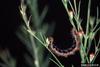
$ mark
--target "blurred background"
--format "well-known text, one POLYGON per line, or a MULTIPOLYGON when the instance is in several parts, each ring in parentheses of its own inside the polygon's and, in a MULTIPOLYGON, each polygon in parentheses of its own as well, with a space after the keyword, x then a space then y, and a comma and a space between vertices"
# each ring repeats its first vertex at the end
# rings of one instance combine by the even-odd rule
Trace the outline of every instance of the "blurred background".
MULTIPOLYGON (((21 0, 1 0, 0 3, 0 51, 1 51, 6 48, 9 49, 10 52, 13 57, 16 58, 17 62, 17 67, 25 67, 25 66, 27 67, 27 64, 25 64, 23 56, 25 52, 27 52, 25 45, 23 45, 23 44, 20 40, 16 35, 16 31, 19 27, 21 24, 22 19, 19 11, 20 1, 21 0)), ((55 43, 59 48, 64 49, 65 49, 71 46, 72 44, 71 40, 70 31, 72 27, 68 19, 68 17, 65 9, 61 1, 62 0, 39 0, 38 2, 39 8, 39 12, 41 12, 41 11, 44 7, 46 4, 48 7, 48 11, 46 16, 44 20, 44 22, 52 23, 53 21, 55 24, 55 26, 54 31, 52 36, 54 37, 55 41, 55 43)), ((71 67, 72 63, 73 64, 77 67, 79 66, 81 61, 80 58, 78 51, 76 54, 67 58, 58 57, 62 63, 63 65, 64 63, 65 67, 71 67)), ((84 23, 85 25, 86 17, 86 12, 87 8, 88 0, 82 0, 81 7, 81 18, 83 18, 84 22, 83 20, 83 24, 85 27, 84 23)), ((98 0, 92 0, 91 10, 91 14, 92 16, 96 16, 96 8, 98 5, 100 10, 100 1, 98 0)), ((53 67, 54 63, 50 62, 50 67, 53 67)), ((100 59, 98 55, 97 60, 95 63, 98 63, 98 59, 99 61, 100 59)), ((99 34, 98 35, 99 37, 99 34)))

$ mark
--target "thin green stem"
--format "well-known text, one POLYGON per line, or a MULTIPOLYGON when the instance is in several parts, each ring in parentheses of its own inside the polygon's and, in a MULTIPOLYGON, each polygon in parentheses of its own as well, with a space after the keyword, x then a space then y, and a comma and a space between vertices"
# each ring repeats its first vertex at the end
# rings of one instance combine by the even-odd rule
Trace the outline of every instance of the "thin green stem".
POLYGON ((86 35, 88 35, 89 29, 89 24, 90 20, 89 22, 90 18, 90 10, 91 0, 89 0, 88 7, 87 18, 86 30, 86 35))
POLYGON ((57 63, 55 62, 57 61, 52 60, 54 59, 48 58, 53 62, 59 67, 62 67, 57 63))
POLYGON ((33 58, 34 57, 35 58, 35 62, 37 63, 35 63, 36 67, 40 67, 39 61, 38 54, 36 46, 35 46, 33 41, 34 41, 32 36, 30 34, 30 38, 33 50, 34 54, 33 58))
POLYGON ((93 29, 92 31, 95 31, 97 27, 99 24, 98 22, 93 29))
POLYGON ((79 2, 78 8, 78 12, 77 19, 79 19, 80 15, 80 10, 81 0, 79 2))
POLYGON ((75 12, 73 7, 70 1, 67 2, 69 3, 74 14, 75 16, 75 12))
POLYGON ((41 41, 38 37, 34 35, 32 31, 28 30, 29 33, 38 40, 41 44, 47 48, 47 49, 52 55, 54 57, 61 67, 63 67, 63 66, 57 58, 49 49, 46 45, 46 44, 41 41))
POLYGON ((81 49, 82 47, 81 52, 82 52, 81 55, 82 61, 85 63, 87 59, 88 64, 89 62, 88 56, 83 45, 82 46, 81 49), (85 58, 86 56, 86 60, 85 58), (83 54, 84 54, 84 55, 83 56, 83 54))
POLYGON ((97 45, 98 48, 100 44, 100 38, 97 45))
POLYGON ((86 51, 87 44, 88 36, 85 36, 84 39, 84 47, 86 51))
POLYGON ((44 38, 41 32, 40 31, 40 35, 44 43, 46 43, 45 39, 46 40, 45 38, 44 40, 44 38))
POLYGON ((83 41, 83 37, 80 38, 81 42, 80 46, 81 44, 80 49, 80 54, 82 62, 83 63, 85 63, 85 57, 83 47, 84 47, 82 41, 83 41))
POLYGON ((61 67, 64 67, 57 58, 51 51, 49 48, 47 48, 48 50, 56 60, 59 64, 61 67))
POLYGON ((88 54, 86 53, 86 49, 85 46, 84 46, 85 44, 87 44, 87 38, 85 37, 85 40, 84 43, 82 43, 83 38, 81 38, 81 47, 80 48, 81 48, 80 53, 81 53, 82 62, 85 63, 87 59, 87 62, 89 63, 88 54), (84 44, 84 45, 83 45, 84 44))
POLYGON ((92 41, 93 40, 89 39, 89 43, 87 47, 87 53, 88 55, 91 45, 92 41))
POLYGON ((75 13, 77 16, 77 9, 76 0, 74 0, 74 3, 75 13))
POLYGON ((99 12, 99 8, 97 6, 97 13, 96 24, 98 24, 99 20, 98 22, 99 12))

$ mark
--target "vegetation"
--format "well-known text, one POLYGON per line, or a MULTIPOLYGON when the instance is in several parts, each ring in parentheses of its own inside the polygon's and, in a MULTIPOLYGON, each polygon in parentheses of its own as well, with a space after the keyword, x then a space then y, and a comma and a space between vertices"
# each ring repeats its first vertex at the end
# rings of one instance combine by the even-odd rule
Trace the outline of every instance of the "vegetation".
MULTIPOLYGON (((21 0, 21 4, 19 8, 20 10, 21 15, 24 21, 23 21, 24 23, 20 26, 20 30, 18 30, 17 34, 20 39, 25 45, 26 46, 28 51, 29 51, 30 55, 26 54, 25 55, 26 60, 29 66, 32 67, 48 67, 50 60, 55 63, 58 67, 65 67, 62 64, 52 51, 48 48, 48 44, 47 39, 48 35, 52 34, 52 32, 47 32, 51 29, 53 32, 54 24, 43 23, 44 18, 48 10, 47 6, 45 7, 41 13, 42 14, 39 14, 38 9, 38 5, 37 1, 39 0, 26 0, 26 2, 23 0, 21 0), (48 56, 44 56, 45 52, 46 51, 48 50, 51 53, 46 55, 48 56), (52 54, 53 58, 54 56, 54 59, 50 58, 52 54)), ((99 31, 100 33, 100 27, 98 26, 100 23, 99 14, 99 10, 97 6, 97 16, 95 17, 90 16, 90 14, 91 0, 89 0, 88 4, 87 19, 86 26, 85 28, 82 26, 82 22, 84 22, 82 18, 80 18, 80 13, 81 7, 80 9, 81 4, 81 0, 78 2, 75 1, 77 0, 73 0, 73 5, 72 2, 69 0, 64 0, 60 1, 62 2, 64 6, 69 17, 70 22, 75 30, 78 32, 81 30, 84 33, 79 33, 80 41, 80 49, 81 63, 86 63, 93 64, 100 51, 100 47, 99 49, 100 43, 100 39, 97 41, 96 42, 95 36, 96 36, 99 31), (95 48, 95 52, 93 53, 89 53, 89 52, 91 49, 90 48, 93 42, 94 42, 95 48), (78 5, 78 6, 76 5, 77 3, 78 5), (85 31, 83 30, 85 29, 85 31)), ((1 66, 4 67, 15 67, 16 65, 16 63, 14 59, 9 55, 8 50, 6 54, 6 51, 5 54, 0 53, 0 57, 4 62, 5 63, 0 63, 1 66), (7 59, 7 58, 9 57, 10 61, 9 63, 7 59), (7 54, 7 56, 4 55, 7 54), (6 66, 7 65, 9 66, 6 66)), ((71 66, 74 67, 74 65, 71 66)))

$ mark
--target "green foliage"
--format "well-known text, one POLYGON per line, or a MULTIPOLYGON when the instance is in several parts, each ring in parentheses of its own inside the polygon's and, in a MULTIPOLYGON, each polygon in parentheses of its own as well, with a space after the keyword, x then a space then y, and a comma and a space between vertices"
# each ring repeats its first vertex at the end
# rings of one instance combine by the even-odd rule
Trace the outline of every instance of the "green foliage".
POLYGON ((76 4, 76 0, 74 0, 74 8, 71 2, 69 1, 71 0, 62 0, 62 1, 67 12, 69 17, 69 19, 73 27, 74 28, 78 31, 82 30, 83 32, 84 32, 83 37, 82 35, 80 38, 81 42, 80 46, 81 44, 80 49, 80 54, 82 61, 82 63, 94 63, 94 61, 100 51, 99 45, 100 45, 100 41, 99 43, 100 39, 99 38, 98 44, 96 43, 95 44, 95 49, 94 58, 93 56, 92 61, 90 61, 91 59, 90 55, 92 54, 89 54, 90 48, 92 44, 92 42, 96 42, 95 40, 95 37, 97 33, 98 31, 99 33, 100 27, 97 26, 100 24, 100 23, 99 19, 100 21, 98 14, 99 16, 99 10, 97 6, 97 17, 91 17, 90 15, 91 1, 92 0, 89 0, 88 7, 87 16, 86 29, 85 27, 86 31, 84 31, 83 30, 82 25, 81 26, 82 19, 80 17, 80 8, 81 0, 79 2, 77 7, 76 4), (68 7, 69 5, 71 8, 70 10, 68 7), (70 13, 70 11, 71 9, 72 11, 71 12, 73 13, 70 13), (73 20, 74 18, 75 20, 76 21, 73 20), (95 21, 96 19, 96 23, 95 21), (97 47, 97 51, 96 49, 97 47))
MULTIPOLYGON (((27 48, 28 52, 29 50, 30 55, 26 53, 24 56, 27 64, 31 67, 48 67, 49 63, 50 60, 55 63, 58 67, 64 67, 60 62, 58 59, 52 52, 48 47, 48 43, 46 41, 48 35, 52 34, 53 28, 54 28, 54 24, 48 25, 50 24, 44 23, 43 24, 44 17, 45 17, 48 10, 47 6, 45 7, 44 8, 40 15, 39 13, 38 4, 38 0, 26 0, 26 5, 24 1, 25 0, 21 0, 20 11, 22 18, 24 22, 23 23, 19 28, 17 32, 17 34, 19 38, 27 48), (54 60, 49 57, 51 57, 50 55, 44 56, 45 49, 46 51, 47 49, 50 53, 55 59, 56 60, 54 60), (29 12, 30 14, 28 18, 27 11, 28 7, 29 9, 28 13, 29 12), (51 32, 50 30, 51 28, 51 32)), ((81 0, 78 2, 78 6, 75 4, 77 4, 76 0, 73 0, 73 5, 70 0, 62 0, 62 2, 68 14, 71 25, 72 23, 73 28, 79 32, 80 30, 84 33, 80 33, 83 35, 80 35, 80 54, 82 62, 83 63, 94 63, 94 62, 100 51, 100 47, 99 49, 100 43, 100 38, 99 41, 96 41, 95 38, 96 34, 99 32, 100 28, 100 27, 97 26, 100 24, 99 14, 99 10, 97 6, 97 17, 94 17, 90 16, 90 10, 91 4, 91 0, 89 0, 88 7, 87 15, 87 19, 85 31, 83 31, 83 29, 82 25, 83 19, 80 18, 80 12, 81 0), (93 54, 89 54, 90 48, 92 44, 92 42, 94 42, 95 48, 95 52, 93 54), (72 7, 71 8, 71 10, 70 10, 68 6, 72 7), (92 57, 89 56, 91 55, 92 57)), ((0 52, 0 59, 4 62, 0 63, 0 66, 5 67, 16 67, 16 62, 10 54, 8 50, 7 50, 3 52, 0 52)), ((71 66, 74 67, 74 65, 71 66)))
MULTIPOLYGON (((52 33, 47 31, 51 28, 50 27, 53 27, 53 24, 52 26, 45 23, 46 24, 43 24, 43 20, 47 12, 47 7, 44 8, 42 13, 41 14, 40 16, 38 12, 38 7, 37 9, 38 5, 37 0, 27 0, 27 6, 26 5, 24 2, 24 0, 22 0, 21 3, 20 12, 25 23, 25 25, 22 25, 20 28, 20 32, 17 33, 17 34, 19 37, 28 48, 27 48, 31 54, 33 59, 35 60, 30 60, 34 62, 31 62, 35 64, 33 65, 32 66, 36 65, 34 66, 37 67, 46 67, 44 66, 48 67, 49 62, 49 58, 48 57, 50 56, 48 56, 44 58, 44 51, 45 53, 44 49, 46 48, 53 56, 56 60, 59 66, 60 67, 62 67, 63 66, 53 53, 48 49, 48 44, 46 43, 46 39, 49 34, 50 34, 52 33), (30 9, 32 15, 30 15, 29 19, 27 19, 27 15, 26 10, 27 12, 27 7, 28 5, 30 9), (31 21, 32 19, 32 23, 30 23, 31 21), (29 25, 32 24, 34 25, 29 25)), ((28 61, 29 62, 30 62, 29 57, 27 54, 26 56, 25 56, 28 61)), ((52 28, 50 29, 54 30, 52 28)))
POLYGON ((10 54, 8 50, 3 50, 5 51, 0 51, 0 60, 1 58, 2 62, 0 62, 0 67, 16 67, 16 61, 10 54))

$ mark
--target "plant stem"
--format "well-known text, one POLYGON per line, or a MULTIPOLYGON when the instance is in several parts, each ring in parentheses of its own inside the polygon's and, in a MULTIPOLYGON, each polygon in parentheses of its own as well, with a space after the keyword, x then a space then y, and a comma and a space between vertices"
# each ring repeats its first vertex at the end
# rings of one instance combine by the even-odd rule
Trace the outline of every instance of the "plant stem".
POLYGON ((38 55, 37 51, 38 51, 35 45, 33 37, 30 35, 30 38, 33 50, 34 54, 34 56, 33 56, 35 60, 34 62, 36 67, 40 67, 38 55))
POLYGON ((88 35, 89 29, 89 24, 90 20, 89 22, 90 18, 90 10, 91 0, 89 0, 88 7, 87 18, 86 30, 86 35, 88 35))
POLYGON ((49 49, 46 45, 45 43, 44 43, 37 37, 31 32, 33 31, 28 30, 28 32, 40 42, 43 46, 47 48, 47 49, 52 55, 54 57, 61 67, 63 67, 63 66, 57 58, 49 49))

